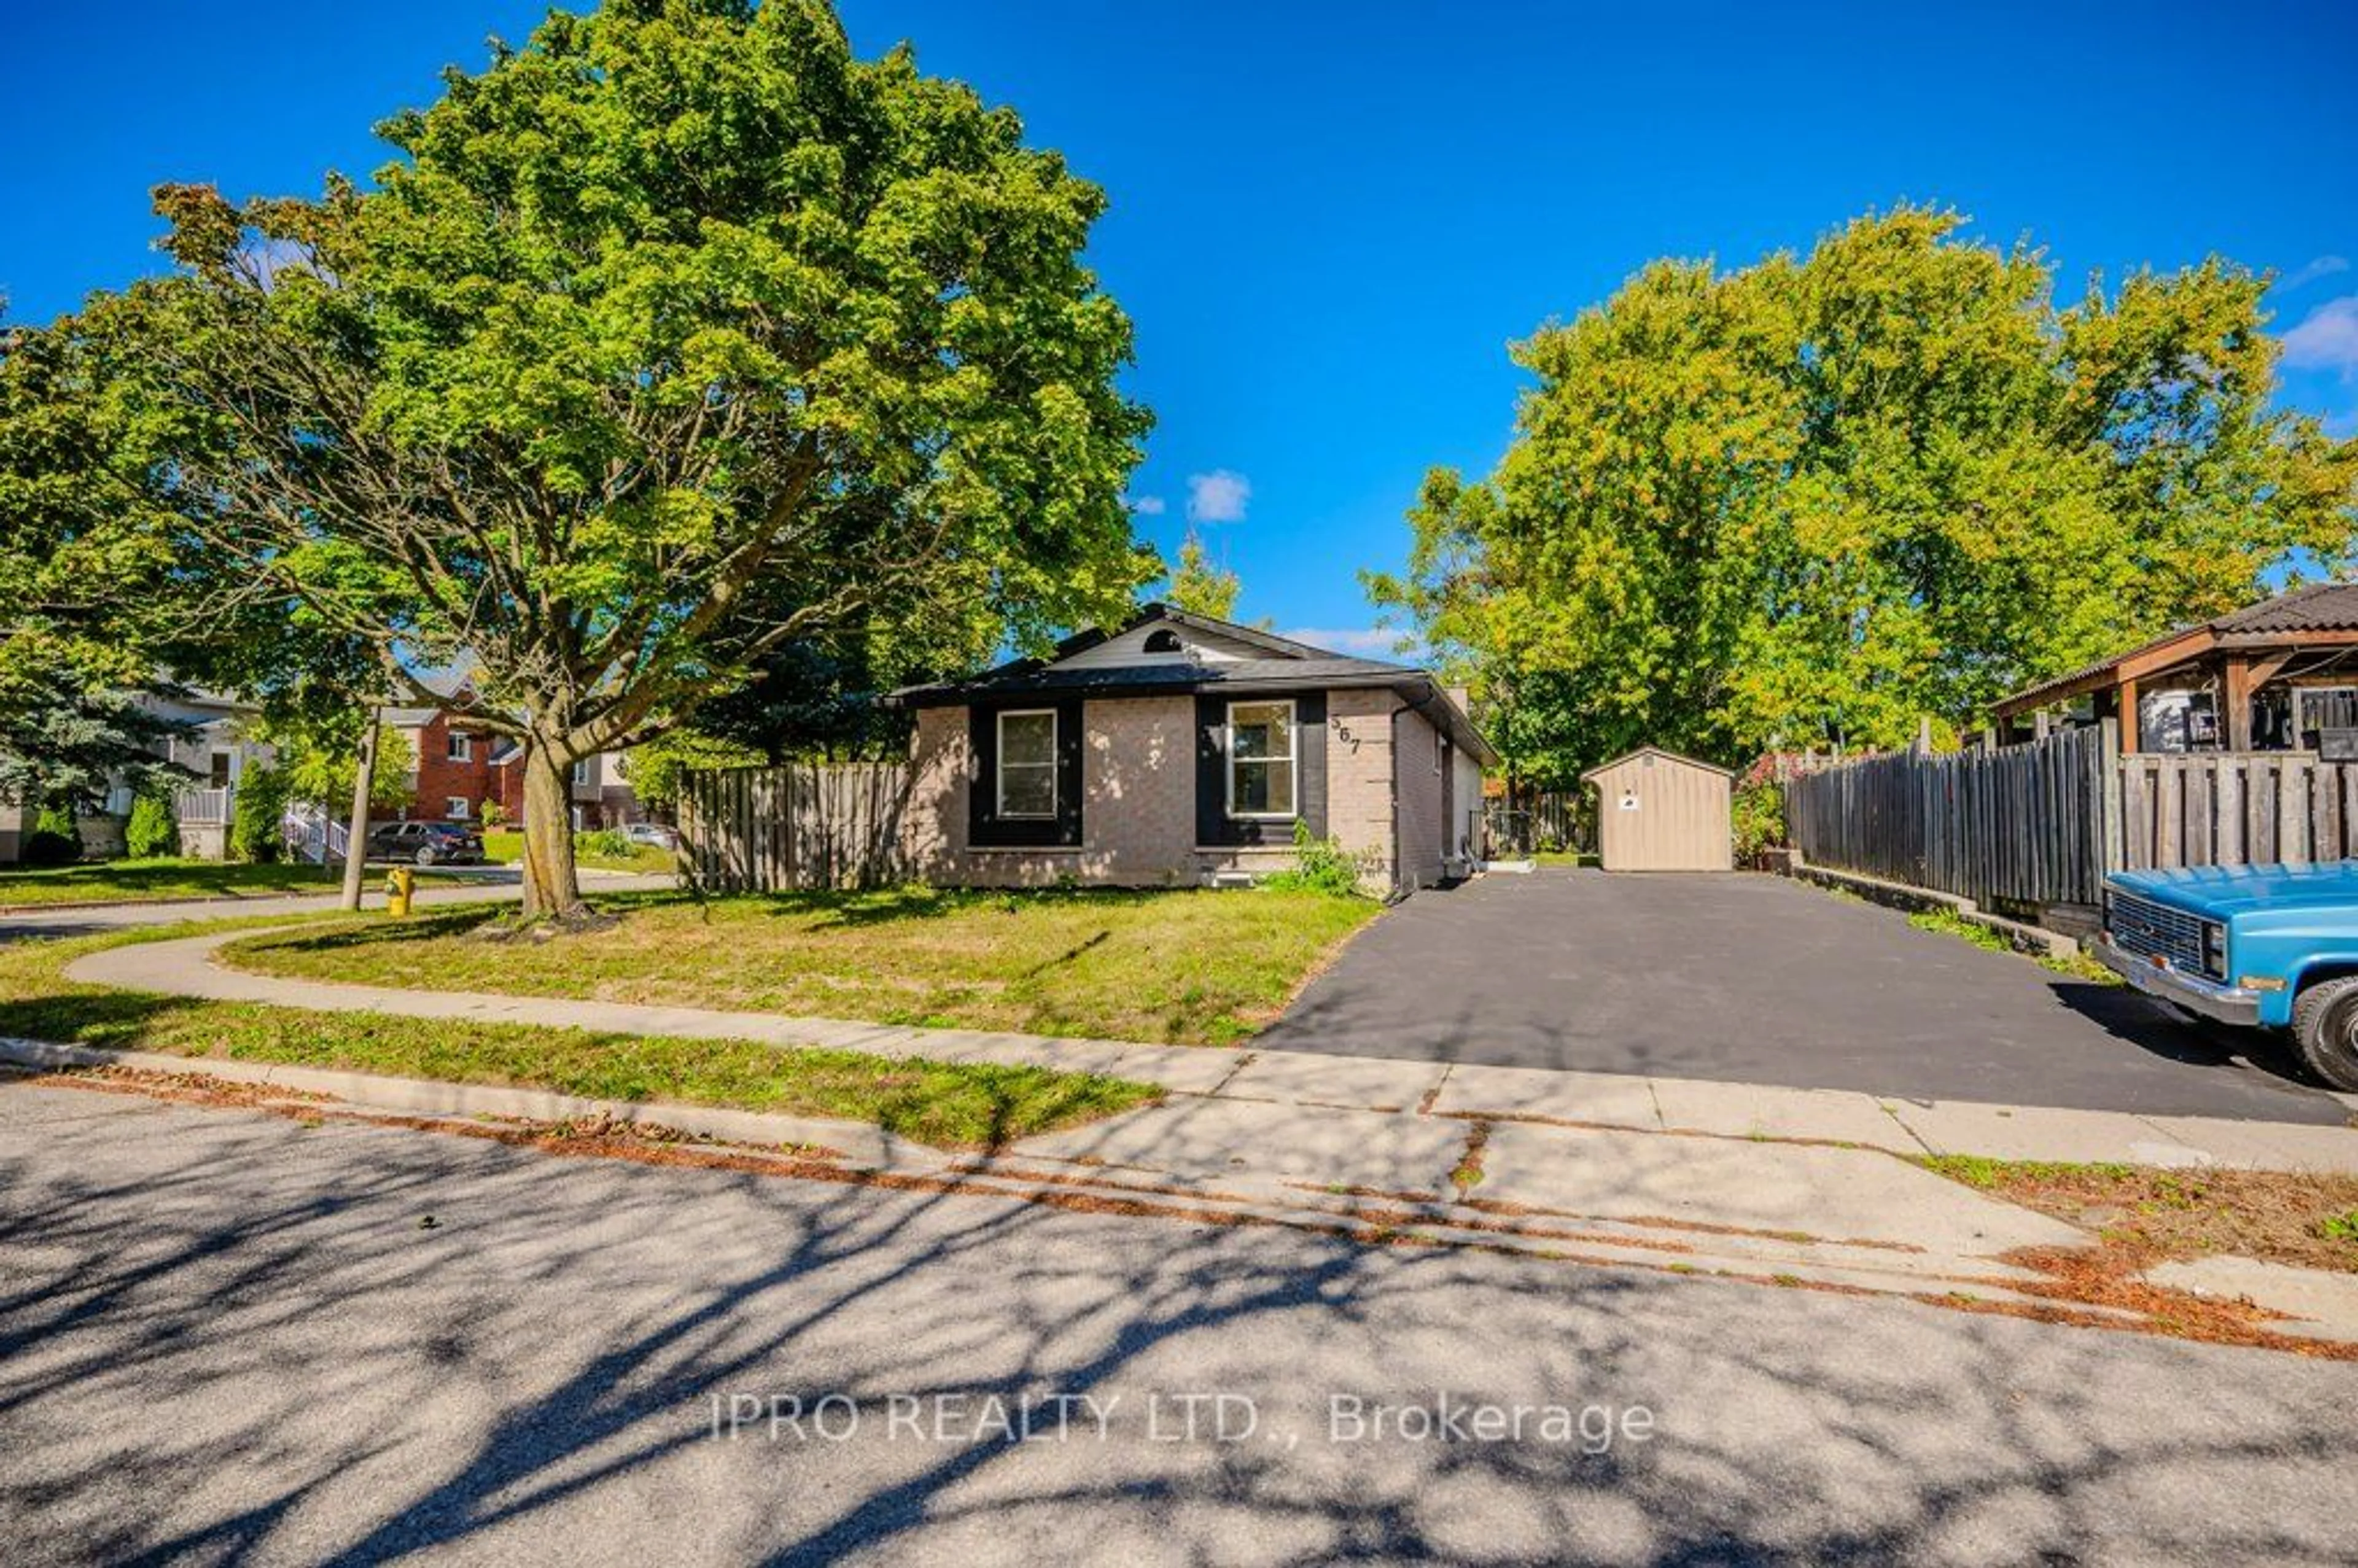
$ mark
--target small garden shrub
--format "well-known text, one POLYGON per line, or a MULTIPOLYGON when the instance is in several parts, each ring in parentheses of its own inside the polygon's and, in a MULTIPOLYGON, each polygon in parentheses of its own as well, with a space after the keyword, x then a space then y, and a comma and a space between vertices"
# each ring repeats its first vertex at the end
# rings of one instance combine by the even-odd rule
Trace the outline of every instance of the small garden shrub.
POLYGON ((144 791, 135 798, 125 828, 125 847, 128 857, 143 860, 178 856, 180 849, 179 831, 172 796, 160 790, 144 791))
POLYGON ((630 859, 635 847, 622 829, 603 828, 579 833, 576 838, 576 855, 609 859, 630 859))
POLYGON ((1262 886, 1280 891, 1314 892, 1341 897, 1360 896, 1360 867, 1357 859, 1335 838, 1314 838, 1305 824, 1296 821, 1293 837, 1297 863, 1293 869, 1272 874, 1262 880, 1262 886))
POLYGON ((19 847, 19 862, 27 868, 49 868, 72 864, 81 859, 81 847, 79 833, 70 811, 50 806, 38 812, 32 828, 19 847))
POLYGON ((288 775, 277 769, 248 768, 239 781, 233 805, 229 848, 236 858, 256 863, 276 863, 285 851, 283 822, 290 793, 288 775))

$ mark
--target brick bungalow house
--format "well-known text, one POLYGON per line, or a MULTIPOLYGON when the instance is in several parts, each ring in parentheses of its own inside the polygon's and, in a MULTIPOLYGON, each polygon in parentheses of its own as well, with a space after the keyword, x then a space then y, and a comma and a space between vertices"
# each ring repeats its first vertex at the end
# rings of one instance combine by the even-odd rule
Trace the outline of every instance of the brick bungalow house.
POLYGON ((1150 604, 1126 627, 1068 638, 1050 662, 1017 661, 968 679, 902 688, 886 700, 915 711, 912 791, 903 839, 919 874, 938 884, 1034 885, 1062 881, 1120 885, 1190 885, 1237 880, 1293 865, 1296 823, 1358 856, 1366 882, 1379 892, 1409 892, 1467 870, 1479 853, 1480 773, 1497 759, 1457 697, 1420 668, 1348 656, 1247 627, 1150 604))

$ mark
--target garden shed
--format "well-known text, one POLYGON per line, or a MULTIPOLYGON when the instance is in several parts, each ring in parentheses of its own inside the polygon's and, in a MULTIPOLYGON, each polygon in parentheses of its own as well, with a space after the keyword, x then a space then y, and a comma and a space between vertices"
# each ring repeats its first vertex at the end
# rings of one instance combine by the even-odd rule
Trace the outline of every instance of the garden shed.
POLYGON ((1582 778, 1598 790, 1597 838, 1603 870, 1609 871, 1725 871, 1732 869, 1732 775, 1728 770, 1653 747, 1645 747, 1588 771, 1582 778))

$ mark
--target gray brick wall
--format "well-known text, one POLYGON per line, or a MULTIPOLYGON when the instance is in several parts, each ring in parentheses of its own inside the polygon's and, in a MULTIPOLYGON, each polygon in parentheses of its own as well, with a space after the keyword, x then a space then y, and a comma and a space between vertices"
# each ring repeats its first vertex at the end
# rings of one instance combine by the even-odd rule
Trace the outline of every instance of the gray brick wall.
MULTIPOLYGON (((1085 704, 1083 845, 1070 850, 968 849, 968 795, 974 767, 965 708, 921 709, 912 754, 917 780, 904 823, 905 844, 920 875, 941 883, 985 886, 1044 886, 1068 876, 1086 883, 1141 886, 1194 885, 1214 871, 1239 870, 1261 874, 1292 865, 1293 849, 1200 849, 1195 842, 1195 708, 1189 696, 1089 701, 1085 704)), ((1441 879, 1449 839, 1446 781, 1433 772, 1434 729, 1389 691, 1335 690, 1327 693, 1327 807, 1329 833, 1361 861, 1370 892, 1428 886, 1441 879), (1396 743, 1401 845, 1393 844, 1396 743)))

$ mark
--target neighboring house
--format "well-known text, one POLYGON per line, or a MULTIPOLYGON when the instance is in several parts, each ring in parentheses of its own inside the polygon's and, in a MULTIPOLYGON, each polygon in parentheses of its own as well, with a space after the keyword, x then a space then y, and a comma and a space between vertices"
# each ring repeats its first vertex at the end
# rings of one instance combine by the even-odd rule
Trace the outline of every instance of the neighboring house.
MULTIPOLYGON (((497 800, 508 822, 520 822, 523 815, 522 750, 513 740, 470 723, 465 716, 436 708, 394 708, 385 711, 384 724, 400 731, 410 745, 416 765, 404 779, 410 798, 391 814, 397 820, 478 822, 487 801, 497 800)), ((571 783, 572 819, 576 829, 619 827, 645 817, 627 781, 624 754, 613 753, 585 759, 574 766, 571 783)))
POLYGON ((464 822, 478 821, 487 800, 503 797, 502 776, 514 770, 503 766, 503 754, 515 751, 512 742, 440 708, 410 708, 384 709, 382 723, 407 741, 414 765, 403 778, 409 798, 391 813, 395 819, 464 822))
MULTIPOLYGON (((272 746, 252 738, 261 719, 258 708, 230 696, 185 687, 174 696, 146 695, 138 702, 149 712, 187 728, 162 744, 161 753, 193 775, 174 793, 182 854, 206 859, 225 857, 236 787, 249 769, 267 766, 276 757, 272 746)), ((133 790, 119 781, 110 789, 99 811, 78 816, 76 827, 86 857, 104 858, 123 855, 133 790)), ((0 802, 0 864, 15 863, 38 812, 0 802)))
POLYGON ((1371 889, 1404 892, 1468 871, 1479 854, 1479 773, 1497 759, 1458 700, 1420 668, 1347 656, 1250 628, 1152 605, 1123 629, 1068 638, 1050 662, 1018 661, 967 680, 902 688, 886 700, 915 711, 912 793, 903 832, 918 873, 937 883, 1184 885, 1239 879, 1292 866, 1296 825, 1354 853, 1371 889))

